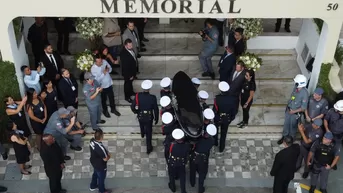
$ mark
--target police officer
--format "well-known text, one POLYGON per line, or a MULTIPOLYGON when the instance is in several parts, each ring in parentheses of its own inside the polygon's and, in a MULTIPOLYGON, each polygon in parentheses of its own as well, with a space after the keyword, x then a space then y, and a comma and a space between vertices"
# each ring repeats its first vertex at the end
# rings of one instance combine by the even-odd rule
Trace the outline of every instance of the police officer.
MULTIPOLYGON (((81 145, 82 141, 82 137, 84 136, 85 132, 85 131, 81 124, 78 120, 75 120, 75 123, 71 130, 71 131, 68 132, 66 136, 67 138, 70 142, 70 148, 73 150, 77 151, 81 151, 82 149, 81 145)), ((67 106, 67 110, 70 111, 70 116, 69 116, 66 118, 62 119, 64 125, 69 126, 70 122, 70 117, 71 117, 75 116, 76 118, 77 111, 73 106, 69 106, 68 108, 67 106)))
POLYGON ((95 77, 89 72, 84 73, 84 78, 86 82, 83 87, 83 92, 85 96, 85 100, 88 110, 90 114, 90 119, 91 125, 93 130, 99 129, 99 128, 97 124, 103 124, 107 121, 101 119, 101 100, 100 93, 102 89, 100 85, 95 79, 95 77))
POLYGON ((165 135, 165 139, 163 143, 163 144, 165 148, 165 157, 167 163, 168 161, 169 153, 169 149, 170 145, 173 140, 172 135, 173 130, 178 127, 177 121, 176 121, 171 113, 167 112, 166 112, 162 114, 162 124, 163 122, 162 129, 162 134, 165 135))
POLYGON ((339 100, 334 104, 334 108, 329 110, 324 119, 324 125, 326 132, 332 132, 334 139, 333 139, 336 145, 340 145, 339 144, 343 137, 343 100, 339 100))
POLYGON ((175 140, 175 141, 171 143, 169 150, 168 166, 169 182, 168 186, 172 192, 176 191, 175 181, 175 177, 178 176, 180 180, 180 183, 181 193, 186 193, 186 165, 188 160, 188 156, 190 151, 190 145, 184 141, 185 134, 182 130, 177 128, 172 132, 172 136, 175 140))
POLYGON ((209 97, 209 95, 206 91, 202 90, 198 92, 199 101, 201 105, 203 111, 204 110, 206 109, 209 108, 209 106, 206 102, 206 101, 209 97))
POLYGON ((201 193, 205 192, 204 183, 204 181, 208 172, 208 168, 210 151, 214 145, 214 141, 213 136, 215 136, 217 132, 217 128, 213 124, 209 124, 206 128, 206 133, 205 131, 202 137, 201 137, 195 145, 192 152, 190 162, 190 183, 193 188, 195 186, 196 172, 198 172, 199 176, 198 192, 201 193))
POLYGON ((201 85, 201 81, 197 78, 193 77, 191 80, 193 84, 196 88, 198 91, 199 86, 201 85))
POLYGON ((203 111, 204 121, 204 128, 205 130, 208 125, 213 123, 213 119, 215 118, 215 115, 212 109, 208 108, 203 111))
POLYGON ((175 112, 171 104, 171 99, 167 96, 163 96, 160 100, 160 104, 162 108, 161 107, 160 115, 164 114, 162 113, 168 112, 172 114, 173 115, 175 115, 175 112))
POLYGON ((141 84, 141 89, 142 87, 143 91, 144 92, 136 93, 135 98, 132 102, 131 107, 132 112, 136 114, 139 121, 140 128, 141 132, 141 136, 143 139, 146 133, 146 138, 147 154, 151 153, 153 149, 151 142, 152 138, 152 128, 153 120, 155 120, 155 126, 158 122, 159 118, 159 111, 157 103, 157 99, 155 95, 150 94, 149 91, 151 88, 153 84, 151 80, 144 80, 141 84))
MULTIPOLYGON (((231 121, 235 119, 237 112, 236 104, 238 104, 237 97, 236 97, 229 95, 228 90, 229 92, 230 87, 228 83, 224 81, 221 81, 218 86, 221 93, 221 94, 215 96, 213 111, 215 112, 215 117, 214 121, 218 129, 219 126, 221 130, 221 133, 219 147, 219 152, 223 152, 225 148, 226 137, 229 125, 231 121)), ((215 145, 218 146, 218 131, 215 137, 215 145)))
POLYGON ((335 167, 339 159, 340 147, 341 146, 335 146, 333 142, 333 138, 334 138, 333 134, 330 132, 326 132, 322 140, 323 141, 316 141, 311 148, 310 152, 308 156, 307 163, 308 165, 312 165, 311 180, 311 187, 309 191, 309 193, 314 193, 315 188, 318 181, 318 177, 320 177, 320 191, 323 193, 327 193, 326 188, 327 188, 328 176, 331 169, 335 167))
POLYGON ((295 86, 291 95, 291 99, 289 101, 285 111, 285 120, 284 122, 282 138, 276 142, 280 145, 283 141, 283 137, 289 135, 295 138, 296 133, 297 129, 297 124, 301 119, 301 113, 305 111, 307 108, 308 102, 308 98, 309 98, 307 89, 305 88, 307 84, 307 78, 303 75, 299 74, 294 78, 295 86))
POLYGON ((328 110, 328 101, 324 98, 323 97, 324 90, 321 88, 316 88, 313 95, 309 99, 308 107, 305 112, 306 121, 309 123, 310 123, 317 119, 323 119, 328 110))
POLYGON ((211 62, 212 57, 217 50, 218 48, 218 41, 219 33, 217 28, 214 24, 213 20, 210 19, 206 21, 206 28, 203 30, 199 32, 199 34, 204 42, 203 47, 199 55, 199 60, 201 65, 204 72, 202 74, 203 77, 209 76, 210 77, 214 80, 215 76, 212 65, 212 60, 211 62))
POLYGON ((312 124, 305 124, 305 127, 303 124, 299 124, 298 127, 299 133, 301 134, 302 138, 300 148, 300 154, 298 158, 297 165, 297 171, 301 166, 303 159, 305 163, 304 172, 302 176, 305 180, 308 176, 309 172, 309 168, 308 168, 306 163, 308 154, 311 147, 314 142, 320 139, 321 139, 324 134, 322 129, 321 128, 321 127, 323 123, 322 119, 315 119, 312 124))
POLYGON ((171 79, 168 77, 166 77, 162 79, 160 83, 160 85, 162 88, 160 92, 160 96, 162 97, 164 96, 168 96, 168 97, 172 98, 172 93, 170 87, 171 83, 171 79))
POLYGON ((64 124, 63 119, 70 117, 70 111, 69 111, 63 107, 62 107, 52 114, 48 122, 44 131, 44 134, 48 134, 52 135, 55 139, 55 140, 61 148, 64 156, 64 160, 71 160, 70 156, 66 156, 68 141, 66 137, 66 136, 71 130, 75 123, 75 116, 71 117, 70 119, 70 123, 68 126, 64 124))

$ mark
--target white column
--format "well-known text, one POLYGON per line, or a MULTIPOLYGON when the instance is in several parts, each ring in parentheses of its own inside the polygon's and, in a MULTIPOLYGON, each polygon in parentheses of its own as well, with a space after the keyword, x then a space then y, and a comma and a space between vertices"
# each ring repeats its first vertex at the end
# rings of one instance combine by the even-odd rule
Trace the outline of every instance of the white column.
POLYGON ((333 19, 326 19, 323 25, 319 39, 318 43, 317 52, 316 50, 315 60, 313 64, 313 69, 311 75, 308 91, 311 93, 313 92, 317 85, 320 72, 322 63, 332 63, 334 59, 334 56, 341 29, 342 23, 341 21, 333 19))
POLYGON ((159 24, 170 24, 170 18, 159 18, 159 24))

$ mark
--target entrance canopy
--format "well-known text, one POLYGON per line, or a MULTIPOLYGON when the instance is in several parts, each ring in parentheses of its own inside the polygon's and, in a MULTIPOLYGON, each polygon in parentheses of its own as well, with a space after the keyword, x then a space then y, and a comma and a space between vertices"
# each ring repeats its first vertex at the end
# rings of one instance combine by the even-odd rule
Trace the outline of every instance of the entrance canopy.
POLYGON ((0 18, 0 23, 6 22, 8 24, 10 20, 16 17, 21 16, 33 17, 37 16, 54 17, 54 16, 61 17, 147 17, 170 18, 263 18, 320 18, 324 19, 331 18, 336 18, 342 21, 343 11, 343 0, 330 1, 322 0, 59 0, 55 1, 37 0, 12 0, 8 1, 4 1, 0 7, 0 11, 3 15, 0 18))

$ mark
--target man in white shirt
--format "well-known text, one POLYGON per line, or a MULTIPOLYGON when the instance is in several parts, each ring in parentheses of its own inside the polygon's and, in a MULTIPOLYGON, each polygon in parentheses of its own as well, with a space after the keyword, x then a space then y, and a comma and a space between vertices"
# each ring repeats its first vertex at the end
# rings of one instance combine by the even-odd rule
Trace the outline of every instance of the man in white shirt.
POLYGON ((31 88, 35 89, 36 93, 39 95, 41 91, 40 79, 41 78, 39 77, 44 75, 46 71, 45 67, 38 66, 37 70, 32 70, 27 66, 25 65, 21 67, 21 70, 24 74, 24 81, 25 85, 29 88, 31 88))
POLYGON ((108 118, 110 117, 110 115, 107 108, 107 103, 106 105, 107 97, 109 100, 111 109, 111 113, 116 114, 114 115, 119 116, 121 115, 116 109, 114 98, 113 86, 112 85, 113 83, 112 78, 109 73, 111 73, 112 69, 112 68, 108 62, 102 58, 100 54, 95 55, 95 62, 92 67, 91 70, 92 75, 96 78, 94 79, 97 80, 103 89, 101 93, 102 104, 103 112, 104 116, 108 118))

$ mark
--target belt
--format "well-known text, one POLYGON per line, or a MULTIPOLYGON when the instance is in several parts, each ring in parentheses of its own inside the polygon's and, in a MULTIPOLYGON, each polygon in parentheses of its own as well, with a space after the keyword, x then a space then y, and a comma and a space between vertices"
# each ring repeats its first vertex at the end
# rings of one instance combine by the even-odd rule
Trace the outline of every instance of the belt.
POLYGON ((198 156, 198 155, 203 156, 207 156, 207 154, 203 153, 199 153, 194 151, 195 155, 198 156))

